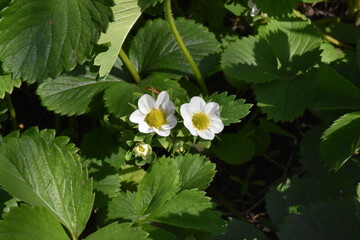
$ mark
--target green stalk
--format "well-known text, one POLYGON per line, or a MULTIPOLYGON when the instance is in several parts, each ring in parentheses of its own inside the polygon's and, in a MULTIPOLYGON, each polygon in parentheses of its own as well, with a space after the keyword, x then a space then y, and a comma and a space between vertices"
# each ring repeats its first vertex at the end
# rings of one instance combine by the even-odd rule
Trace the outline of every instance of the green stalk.
POLYGON ((13 104, 12 101, 10 94, 6 93, 6 95, 5 96, 8 104, 8 108, 10 116, 12 123, 13 128, 14 130, 18 129, 18 122, 17 122, 15 109, 13 104))
POLYGON ((141 79, 139 74, 124 51, 122 48, 119 53, 119 56, 130 72, 134 79, 136 83, 139 83, 141 79))
POLYGON ((167 20, 169 24, 171 30, 178 44, 191 68, 202 91, 203 95, 208 95, 208 91, 199 69, 195 63, 191 55, 185 45, 176 27, 174 19, 172 15, 171 8, 171 0, 165 0, 164 5, 165 5, 165 9, 167 20))

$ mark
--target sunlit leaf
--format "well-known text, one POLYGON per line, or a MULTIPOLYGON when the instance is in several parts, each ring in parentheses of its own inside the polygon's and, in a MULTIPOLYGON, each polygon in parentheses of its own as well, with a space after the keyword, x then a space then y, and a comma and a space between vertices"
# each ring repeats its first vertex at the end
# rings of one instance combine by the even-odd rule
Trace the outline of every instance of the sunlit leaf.
POLYGON ((148 234, 142 230, 138 227, 131 227, 131 223, 122 223, 120 224, 114 223, 111 224, 105 227, 101 228, 86 238, 84 239, 87 240, 100 240, 98 239, 105 240, 143 240, 147 239, 148 234))
POLYGON ((90 54, 94 45, 100 36, 100 32, 106 30, 109 21, 112 17, 111 9, 106 4, 110 1, 100 0, 49 0, 45 1, 35 0, 18 0, 11 2, 10 6, 2 11, 2 17, 0 21, 0 59, 3 63, 4 72, 13 73, 13 78, 20 78, 31 83, 44 80, 49 76, 56 77, 62 70, 69 71, 73 69, 77 63, 83 63, 90 54))

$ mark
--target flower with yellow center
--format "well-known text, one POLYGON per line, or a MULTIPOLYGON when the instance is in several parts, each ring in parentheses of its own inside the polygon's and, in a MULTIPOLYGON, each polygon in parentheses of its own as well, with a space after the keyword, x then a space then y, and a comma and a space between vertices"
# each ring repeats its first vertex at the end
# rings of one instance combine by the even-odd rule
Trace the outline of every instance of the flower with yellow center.
POLYGON ((137 123, 139 131, 143 133, 149 133, 154 132, 161 136, 170 136, 170 130, 176 126, 177 121, 174 115, 175 111, 175 107, 173 103, 169 100, 169 96, 166 91, 162 91, 158 96, 156 102, 150 95, 146 94, 141 97, 138 102, 138 110, 134 111, 130 116, 129 120, 134 123, 137 123))
POLYGON ((142 142, 138 142, 140 143, 137 143, 133 150, 135 157, 140 157, 144 159, 145 159, 151 155, 152 151, 152 147, 148 144, 142 142))
POLYGON ((184 120, 184 126, 189 130, 191 134, 195 136, 199 136, 204 139, 209 140, 214 140, 215 134, 219 133, 223 130, 224 126, 220 118, 219 104, 214 102, 206 103, 202 98, 198 97, 194 97, 190 99, 190 103, 188 103, 181 105, 180 110, 181 115, 184 120))

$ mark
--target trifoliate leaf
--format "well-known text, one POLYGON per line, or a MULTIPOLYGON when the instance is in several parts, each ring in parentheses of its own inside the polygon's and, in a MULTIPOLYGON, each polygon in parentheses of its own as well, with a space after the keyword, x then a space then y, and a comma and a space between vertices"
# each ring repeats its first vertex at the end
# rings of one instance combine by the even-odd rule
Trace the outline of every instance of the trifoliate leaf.
POLYGON ((251 83, 262 83, 281 78, 278 72, 278 65, 276 57, 266 41, 257 37, 251 37, 241 39, 229 45, 223 53, 221 59, 221 65, 225 74, 229 76, 228 81, 235 86, 239 86, 238 80, 240 80, 251 83))
MULTIPOLYGON (((272 20, 264 29, 265 38, 268 40, 269 46, 281 63, 281 70, 290 72, 291 76, 307 70, 313 67, 316 63, 320 61, 320 53, 321 38, 314 27, 307 22, 295 18, 291 18, 286 20, 280 21, 272 20)), ((260 36, 264 36, 262 32, 260 36)))
POLYGON ((228 232, 224 235, 214 236, 216 237, 211 238, 211 240, 263 240, 268 240, 268 239, 265 234, 258 229, 254 226, 248 223, 234 219, 232 219, 229 223, 228 232))
POLYGON ((70 240, 60 223, 57 220, 46 208, 36 207, 31 207, 25 204, 20 207, 16 207, 12 208, 10 213, 3 215, 4 220, 0 220, 0 240, 27 240, 31 239, 42 240, 70 240))
POLYGON ((100 240, 98 239, 105 240, 143 240, 147 239, 148 233, 145 232, 138 227, 131 227, 131 223, 122 223, 120 224, 114 223, 111 224, 105 227, 101 228, 86 238, 84 239, 87 240, 100 240))
POLYGON ((140 216, 150 214, 157 208, 162 208, 164 203, 173 197, 179 190, 180 186, 179 171, 169 162, 163 161, 161 162, 155 162, 152 166, 150 170, 144 177, 138 186, 138 190, 136 198, 136 207, 140 216))
POLYGON ((150 75, 144 79, 139 83, 139 85, 143 90, 149 94, 153 91, 157 92, 166 91, 171 95, 173 100, 178 99, 184 102, 188 99, 187 91, 183 88, 181 86, 178 81, 169 79, 169 78, 164 77, 161 73, 155 73, 150 75))
POLYGON ((113 113, 117 117, 121 117, 132 114, 130 113, 135 110, 129 103, 136 104, 135 101, 137 97, 135 93, 141 93, 140 88, 136 85, 125 82, 120 82, 113 84, 105 90, 104 100, 109 112, 113 113))
POLYGON ((252 106, 252 104, 245 104, 245 99, 239 99, 235 100, 236 95, 227 95, 227 92, 226 92, 219 93, 215 93, 208 97, 207 100, 209 101, 218 103, 220 106, 220 114, 222 121, 225 126, 227 126, 233 123, 237 123, 241 121, 242 120, 239 120, 243 118, 251 112, 249 110, 252 106))
POLYGON ((6 93, 7 93, 11 94, 13 90, 14 86, 15 87, 19 88, 21 85, 21 80, 17 79, 12 79, 11 75, 0 75, 0 98, 2 98, 3 99, 6 93))
POLYGON ((270 192, 266 196, 266 205, 267 211, 272 221, 276 226, 280 226, 284 221, 284 217, 285 217, 293 213, 301 213, 301 207, 305 207, 312 203, 318 202, 333 197, 341 196, 351 198, 355 193, 355 189, 353 186, 353 180, 343 175, 328 174, 328 175, 321 177, 305 177, 293 179, 279 185, 275 188, 271 188, 270 192))
POLYGON ((195 188, 201 190, 205 190, 209 185, 215 175, 216 170, 215 169, 215 164, 211 163, 207 158, 198 154, 193 155, 191 154, 184 154, 186 155, 181 155, 172 159, 164 159, 161 161, 170 161, 176 166, 180 173, 181 190, 189 190, 195 188))
POLYGON ((333 170, 337 170, 353 155, 359 153, 360 149, 360 112, 352 112, 344 115, 334 122, 323 134, 321 138, 322 139, 321 146, 321 158, 323 162, 327 165, 333 170))
POLYGON ((301 75, 296 78, 288 80, 281 80, 255 86, 255 92, 257 101, 260 108, 262 112, 267 113, 269 118, 273 119, 275 121, 292 121, 296 118, 301 116, 304 112, 306 108, 310 106, 315 96, 315 86, 313 82, 314 78, 310 73, 306 75, 301 75))
POLYGON ((67 76, 63 75, 53 80, 48 80, 41 84, 38 89, 37 92, 41 99, 43 106, 47 107, 47 109, 55 112, 59 114, 70 116, 75 115, 80 115, 85 113, 91 110, 91 105, 92 101, 95 96, 106 88, 115 83, 111 81, 97 81, 93 78, 89 76, 67 76))
POLYGON ((181 192, 160 207, 154 210, 148 219, 151 219, 156 222, 165 223, 174 226, 199 230, 202 231, 209 232, 214 234, 218 233, 222 233, 226 230, 225 228, 226 222, 221 219, 219 212, 213 210, 213 205, 208 197, 205 196, 205 192, 199 191, 195 189, 190 190, 186 190, 181 192))
POLYGON ((257 7, 270 16, 281 16, 291 12, 296 8, 296 4, 299 0, 253 0, 257 7))
POLYGON ((148 238, 152 240, 165 240, 163 239, 170 240, 177 240, 176 236, 173 234, 167 231, 155 226, 151 225, 143 225, 142 227, 145 231, 149 233, 149 237, 148 238))
POLYGON ((2 11, 2 17, 0 21, 0 59, 3 63, 3 67, 4 71, 13 73, 13 78, 20 78, 30 83, 45 80, 48 76, 55 77, 63 70, 68 71, 73 69, 77 63, 83 63, 90 54, 94 45, 100 36, 100 32, 106 30, 109 21, 112 17, 112 12, 110 8, 104 4, 105 0, 48 0, 45 2, 38 0, 19 0, 11 2, 10 6, 2 11))
POLYGON ((253 142, 247 137, 241 134, 231 133, 227 134, 219 134, 217 144, 213 145, 211 149, 218 158, 225 162, 229 164, 237 165, 238 164, 242 164, 250 160, 254 157, 255 153, 255 147, 253 142))
MULTIPOLYGON (((167 21, 159 19, 154 20, 150 20, 145 24, 144 28, 140 29, 132 42, 129 52, 129 57, 131 61, 135 66, 140 74, 144 76, 154 72, 168 73, 168 76, 180 75, 193 75, 193 72, 185 58, 183 53, 174 38, 167 21)), ((215 37, 207 28, 191 20, 181 19, 174 20, 178 30, 184 42, 195 62, 199 67, 201 72, 205 74, 212 70, 217 62, 217 57, 214 63, 214 54, 219 51, 219 44, 215 37)))
POLYGON ((289 216, 285 219, 284 224, 280 227, 278 235, 280 239, 299 240, 307 239, 308 240, 320 240, 357 239, 360 234, 360 221, 356 216, 356 208, 360 207, 360 202, 352 199, 344 199, 339 198, 335 199, 329 199, 328 201, 320 202, 301 208, 301 214, 294 214, 289 216))
POLYGON ((111 8, 114 14, 114 22, 110 23, 106 33, 102 33, 98 42, 98 44, 110 44, 109 49, 105 52, 101 53, 96 56, 94 64, 100 66, 99 73, 100 77, 106 76, 114 65, 124 41, 130 30, 137 20, 141 14, 141 10, 140 5, 138 5, 139 0, 115 0, 116 5, 111 8))
POLYGON ((74 145, 68 143, 69 139, 66 137, 55 137, 55 131, 49 130, 44 130, 39 132, 37 128, 30 128, 19 137, 9 137, 0 147, 0 183, 3 188, 19 199, 32 205, 45 207, 51 211, 64 226, 75 236, 79 236, 86 224, 89 218, 93 204, 94 196, 92 192, 92 180, 88 178, 87 171, 83 170, 74 145))

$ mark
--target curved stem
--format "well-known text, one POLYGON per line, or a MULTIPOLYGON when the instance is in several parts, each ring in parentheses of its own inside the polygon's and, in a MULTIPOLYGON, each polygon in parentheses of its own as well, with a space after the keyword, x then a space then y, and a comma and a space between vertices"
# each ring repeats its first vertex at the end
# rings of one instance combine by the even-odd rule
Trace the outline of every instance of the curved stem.
POLYGON ((10 94, 6 93, 5 97, 6 97, 8 105, 8 108, 10 116, 12 123, 13 128, 14 130, 18 129, 18 122, 17 122, 15 109, 13 104, 12 101, 10 94))
POLYGON ((122 48, 119 53, 119 56, 120 58, 126 66, 130 72, 134 79, 136 83, 139 83, 141 79, 139 74, 124 51, 122 48))
POLYGON ((199 69, 193 59, 191 55, 185 45, 176 27, 174 19, 172 15, 171 8, 171 0, 165 0, 164 5, 165 3, 165 9, 167 20, 170 26, 170 28, 178 44, 191 68, 202 91, 203 95, 208 95, 208 91, 199 69))

